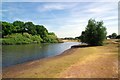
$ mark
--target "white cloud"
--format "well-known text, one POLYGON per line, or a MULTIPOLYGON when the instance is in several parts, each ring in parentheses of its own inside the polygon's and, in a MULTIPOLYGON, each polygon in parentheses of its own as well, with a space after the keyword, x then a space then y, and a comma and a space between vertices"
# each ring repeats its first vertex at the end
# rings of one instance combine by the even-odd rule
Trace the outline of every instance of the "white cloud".
POLYGON ((49 4, 45 5, 43 7, 39 7, 39 10, 45 11, 52 10, 61 10, 65 8, 65 5, 61 4, 55 4, 57 5, 53 4, 49 4))
POLYGON ((47 3, 43 5, 38 7, 37 10, 41 12, 42 11, 47 11, 56 10, 60 10, 69 9, 77 5, 79 3, 71 3, 73 4, 69 3, 48 3, 47 5, 47 3))

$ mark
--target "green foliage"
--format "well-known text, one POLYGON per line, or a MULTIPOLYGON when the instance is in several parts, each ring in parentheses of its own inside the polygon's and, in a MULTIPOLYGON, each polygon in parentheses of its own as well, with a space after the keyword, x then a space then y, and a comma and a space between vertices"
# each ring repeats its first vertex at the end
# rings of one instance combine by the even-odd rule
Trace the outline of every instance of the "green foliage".
POLYGON ((17 34, 8 35, 6 39, 5 37, 2 41, 2 44, 26 44, 34 42, 30 39, 26 37, 21 34, 15 33, 17 34))
POLYGON ((35 35, 30 38, 32 39, 34 43, 41 43, 43 41, 41 37, 37 35, 35 35))
POLYGON ((35 26, 32 22, 26 22, 24 25, 26 32, 30 33, 28 34, 36 35, 37 34, 35 26))
POLYGON ((36 25, 36 29, 37 33, 38 34, 42 37, 41 38, 47 37, 48 33, 48 30, 42 25, 36 25))
POLYGON ((23 33, 23 36, 27 38, 31 38, 33 36, 31 34, 27 33, 23 33))
POLYGON ((25 32, 24 22, 20 21, 14 21, 13 24, 16 28, 14 32, 17 33, 21 33, 25 32))
POLYGON ((2 37, 3 37, 9 34, 12 34, 15 29, 15 25, 14 27, 11 23, 6 22, 2 22, 2 37))
POLYGON ((7 36, 7 37, 2 40, 2 43, 5 44, 22 44, 35 43, 41 43, 42 40, 40 36, 38 35, 31 36, 33 35, 26 33, 23 34, 17 33, 16 34, 12 34, 7 36))
POLYGON ((120 35, 117 35, 116 39, 120 39, 120 35))
POLYGON ((20 44, 35 43, 42 43, 40 42, 49 43, 54 43, 59 42, 58 38, 57 37, 54 33, 49 33, 47 29, 42 25, 35 25, 31 22, 25 22, 25 23, 21 21, 14 21, 13 23, 3 22, 2 23, 2 30, 3 44, 20 44))
POLYGON ((114 40, 117 36, 117 34, 116 33, 112 33, 112 35, 111 35, 114 40))
POLYGON ((58 41, 57 36, 53 33, 49 33, 48 38, 49 42, 52 43, 57 43, 58 41))
POLYGON ((80 38, 81 42, 86 42, 85 39, 85 31, 82 31, 80 38))
POLYGON ((119 39, 120 37, 120 35, 115 34, 117 33, 112 33, 111 35, 107 36, 108 38, 113 39, 119 39))
POLYGON ((45 35, 47 36, 43 38, 43 42, 46 43, 57 43, 59 41, 57 37, 54 33, 48 33, 48 35, 45 35))
POLYGON ((103 25, 103 21, 97 22, 95 20, 91 19, 88 21, 88 24, 84 32, 82 32, 81 37, 81 41, 90 45, 103 45, 103 40, 106 39, 106 33, 107 35, 106 29, 103 25))

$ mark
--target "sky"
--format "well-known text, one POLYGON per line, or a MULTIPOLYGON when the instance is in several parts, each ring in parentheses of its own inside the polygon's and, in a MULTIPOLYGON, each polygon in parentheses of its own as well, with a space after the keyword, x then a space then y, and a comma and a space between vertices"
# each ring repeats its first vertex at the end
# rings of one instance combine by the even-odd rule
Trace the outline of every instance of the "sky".
POLYGON ((26 22, 30 21, 34 23, 35 24, 43 25, 47 28, 49 32, 54 32, 59 38, 68 37, 73 37, 80 36, 82 31, 84 31, 86 26, 89 19, 94 19, 97 21, 101 21, 101 19, 104 23, 104 25, 107 29, 108 35, 114 33, 112 32, 118 33, 118 2, 14 2, 15 0, 12 0, 13 2, 8 2, 7 1, 5 2, 2 3, 2 8, 0 11, 0 16, 2 16, 2 21, 6 21, 11 22, 18 20, 26 22))

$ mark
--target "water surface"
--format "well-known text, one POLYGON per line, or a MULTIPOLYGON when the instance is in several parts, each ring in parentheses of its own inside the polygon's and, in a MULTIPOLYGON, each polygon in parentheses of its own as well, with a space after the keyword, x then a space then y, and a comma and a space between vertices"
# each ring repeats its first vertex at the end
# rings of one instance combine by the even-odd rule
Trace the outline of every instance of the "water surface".
POLYGON ((77 42, 64 42, 66 43, 61 43, 45 44, 35 44, 19 45, 3 45, 2 48, 2 66, 5 67, 14 65, 25 62, 39 59, 53 56, 61 54, 62 52, 70 48, 71 48, 72 45, 76 45, 81 43, 77 42))

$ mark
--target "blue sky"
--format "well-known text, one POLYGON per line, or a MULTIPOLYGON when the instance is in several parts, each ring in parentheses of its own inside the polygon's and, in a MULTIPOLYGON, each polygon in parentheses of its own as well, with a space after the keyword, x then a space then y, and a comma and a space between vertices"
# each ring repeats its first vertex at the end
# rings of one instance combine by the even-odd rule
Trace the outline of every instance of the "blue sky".
POLYGON ((99 21, 103 20, 104 21, 104 25, 107 29, 108 35, 114 32, 118 33, 118 3, 116 2, 3 2, 2 5, 2 10, 0 10, 2 13, 2 20, 5 21, 12 22, 16 20, 25 21, 23 22, 31 21, 35 24, 41 24, 45 26, 50 32, 55 32, 55 34, 59 37, 75 37, 80 35, 81 33, 81 31, 85 30, 86 24, 87 26, 87 21, 91 18, 95 19, 95 20, 99 21))

